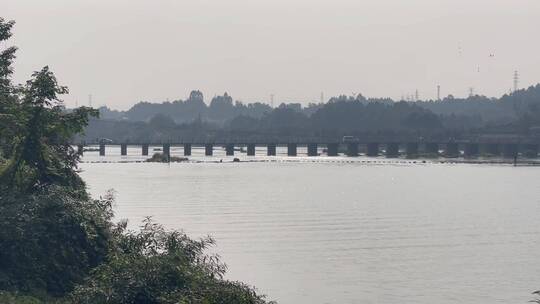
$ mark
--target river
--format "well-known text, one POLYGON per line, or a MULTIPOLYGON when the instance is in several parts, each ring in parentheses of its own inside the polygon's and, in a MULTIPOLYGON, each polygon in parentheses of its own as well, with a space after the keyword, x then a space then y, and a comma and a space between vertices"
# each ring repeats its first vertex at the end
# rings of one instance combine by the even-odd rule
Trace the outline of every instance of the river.
MULTIPOLYGON (((466 164, 359 158, 298 157, 250 158, 257 161, 234 163, 219 153, 211 158, 193 156, 194 162, 173 164, 117 162, 139 160, 140 156, 119 156, 115 150, 102 159, 94 152, 85 154, 81 175, 88 184, 90 192, 97 197, 112 188, 117 192, 116 217, 129 219, 132 227, 136 227, 145 216, 150 216, 170 229, 182 229, 193 238, 209 234, 217 240, 216 250, 229 267, 227 279, 243 281, 255 286, 269 298, 283 304, 334 303, 524 303, 533 298, 530 293, 540 287, 540 168, 528 166, 466 164), (103 159, 112 163, 91 163, 103 159)), ((140 150, 130 150, 129 154, 140 154, 140 150)), ((250 159, 240 155, 241 160, 250 159)))

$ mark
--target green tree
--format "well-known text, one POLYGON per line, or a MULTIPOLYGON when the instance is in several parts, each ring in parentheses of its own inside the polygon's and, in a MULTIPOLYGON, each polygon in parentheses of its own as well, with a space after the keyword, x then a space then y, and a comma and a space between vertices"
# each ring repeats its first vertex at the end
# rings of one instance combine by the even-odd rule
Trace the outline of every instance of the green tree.
MULTIPOLYGON (((213 239, 193 240, 178 231, 167 232, 159 225, 146 221, 140 232, 127 231, 125 223, 113 224, 112 195, 96 200, 91 199, 82 180, 77 173, 78 155, 70 145, 71 137, 83 131, 91 116, 97 116, 97 110, 82 107, 69 112, 64 108, 58 96, 67 93, 67 88, 59 85, 53 73, 46 67, 35 73, 25 85, 15 87, 10 83, 11 65, 15 48, 9 48, 0 64, 0 78, 3 90, 0 96, 0 123, 7 128, 0 128, 0 138, 9 148, 1 148, 10 159, 0 167, 0 301, 10 303, 112 303, 128 304, 177 303, 266 303, 252 288, 240 283, 224 280, 225 266, 216 257, 205 254, 205 249, 213 243, 213 239)), ((0 42, 10 37, 13 23, 0 19, 0 42)))
MULTIPOLYGON (((13 91, 14 89, 11 83, 11 75, 13 71, 12 64, 15 57, 16 47, 11 46, 4 49, 0 49, 0 164, 3 157, 9 157, 9 152, 11 149, 11 143, 10 139, 14 133, 13 127, 10 123, 12 120, 8 113, 11 112, 12 107, 15 103, 13 91)), ((0 17, 0 46, 12 36, 11 30, 14 24, 14 21, 6 21, 0 17)))
MULTIPOLYGON (((11 82, 10 77, 13 72, 12 64, 15 57, 16 47, 11 46, 4 49, 0 51, 0 96, 5 98, 5 95, 9 94, 11 90, 11 82)), ((7 21, 0 17, 0 43, 3 43, 9 39, 12 35, 11 31, 15 21, 7 21)), ((0 99, 3 100, 3 98, 0 99)))
POLYGON ((94 109, 82 107, 77 109, 70 113, 66 112, 59 99, 59 95, 68 93, 68 88, 58 85, 55 75, 45 66, 41 71, 35 72, 25 86, 19 89, 20 101, 12 103, 8 116, 17 131, 11 142, 13 146, 13 154, 7 166, 0 175, 1 186, 7 190, 24 192, 33 190, 49 185, 60 185, 80 189, 85 186, 75 171, 79 157, 72 147, 69 142, 74 135, 81 132, 91 116, 97 116, 98 112, 94 109))
MULTIPOLYGON (((56 79, 47 67, 38 72, 23 86, 13 86, 10 81, 11 65, 16 49, 11 47, 1 52, 0 71, 0 83, 2 90, 0 94, 0 133, 3 155, 9 157, 8 163, 0 168, 0 290, 61 295, 69 291, 107 256, 112 213, 107 201, 94 201, 88 198, 84 184, 75 171, 78 157, 69 144, 70 137, 82 130, 94 110, 83 108, 70 113, 65 112, 57 96, 67 92, 66 88, 58 85, 56 79)), ((11 29, 14 23, 0 19, 0 40, 5 42, 11 35, 11 29)))

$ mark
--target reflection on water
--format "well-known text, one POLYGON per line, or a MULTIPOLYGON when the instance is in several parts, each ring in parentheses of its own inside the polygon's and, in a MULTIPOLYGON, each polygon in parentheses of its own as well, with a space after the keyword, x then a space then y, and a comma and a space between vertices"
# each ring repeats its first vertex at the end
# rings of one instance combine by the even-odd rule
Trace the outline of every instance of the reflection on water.
MULTIPOLYGON (((173 164, 139 163, 82 163, 83 177, 96 197, 112 187, 118 192, 117 217, 129 218, 134 226, 146 215, 151 215, 169 228, 182 229, 194 237, 210 234, 218 240, 217 250, 229 266, 228 278, 248 282, 281 303, 523 303, 530 299, 530 292, 540 288, 540 261, 537 257, 540 247, 540 192, 538 168, 502 166, 385 162, 362 163, 362 159, 351 163, 314 158, 316 162, 187 163, 173 164)), ((88 153, 84 159, 91 161, 100 157, 88 153)), ((120 156, 110 155, 105 159, 120 160, 120 156)), ((140 156, 128 156, 123 159, 136 159, 140 156)))

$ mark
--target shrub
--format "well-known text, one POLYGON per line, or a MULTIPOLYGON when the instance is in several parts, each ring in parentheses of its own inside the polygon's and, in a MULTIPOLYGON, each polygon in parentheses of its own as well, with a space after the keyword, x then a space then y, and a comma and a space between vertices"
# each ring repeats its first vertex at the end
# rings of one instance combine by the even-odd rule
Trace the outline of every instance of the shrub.
POLYGON ((10 293, 0 291, 0 303, 5 304, 42 304, 43 302, 36 298, 29 296, 22 296, 10 293))
POLYGON ((55 296, 60 296, 71 291, 76 283, 80 283, 90 270, 103 262, 107 256, 111 240, 110 227, 112 195, 100 200, 87 199, 85 192, 79 193, 67 192, 64 188, 50 187, 42 192, 25 195, 0 195, 0 249, 0 290, 8 290, 26 292, 37 294, 45 293, 55 296))
POLYGON ((113 303, 169 304, 180 303, 224 303, 251 304, 266 303, 262 296, 258 296, 253 288, 241 283, 223 280, 223 276, 226 270, 226 266, 220 262, 218 256, 205 254, 205 250, 214 244, 214 240, 209 237, 198 240, 192 240, 184 233, 177 231, 165 231, 163 227, 153 222, 147 217, 138 233, 126 230, 126 222, 119 224, 115 230, 115 244, 109 260, 95 269, 85 283, 77 287, 71 296, 71 300, 76 303, 98 304, 113 303))

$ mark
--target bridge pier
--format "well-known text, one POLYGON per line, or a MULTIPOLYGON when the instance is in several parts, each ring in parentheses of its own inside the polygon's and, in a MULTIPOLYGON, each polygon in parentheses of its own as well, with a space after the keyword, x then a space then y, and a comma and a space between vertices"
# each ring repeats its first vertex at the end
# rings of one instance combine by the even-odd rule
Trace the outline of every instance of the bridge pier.
POLYGON ((288 156, 297 156, 297 144, 293 143, 289 143, 287 147, 288 149, 288 156))
POLYGON ((308 156, 318 156, 318 147, 316 143, 311 143, 307 145, 307 150, 308 156))
POLYGON ((162 148, 163 156, 167 158, 167 160, 170 160, 170 144, 166 143, 168 144, 163 144, 162 148))
POLYGON ((513 158, 517 156, 518 152, 518 145, 516 144, 504 144, 503 149, 503 157, 508 158, 513 158))
MULTIPOLYGON (((539 157, 540 149, 540 144, 529 141, 525 144, 521 144, 516 142, 498 143, 479 143, 475 141, 460 143, 452 141, 452 142, 443 143, 444 149, 443 155, 446 157, 459 157, 462 155, 467 158, 478 157, 481 153, 493 156, 502 156, 506 158, 512 158, 518 155, 528 158, 535 158, 539 157)), ((425 143, 412 141, 405 144, 405 153, 408 159, 423 155, 434 156, 439 155, 439 148, 441 144, 437 143, 425 143)), ((384 155, 390 158, 399 157, 400 153, 400 143, 394 142, 384 144, 384 155)), ((380 143, 376 142, 371 142, 366 144, 365 155, 371 157, 380 155, 380 143)), ((358 142, 347 142, 345 154, 348 156, 358 156, 360 151, 363 152, 358 142)), ((334 142, 324 145, 328 156, 339 156, 340 143, 334 142)), ((306 144, 307 150, 307 156, 319 156, 319 143, 310 142, 306 144)), ((287 156, 297 156, 298 151, 298 143, 289 143, 287 146, 287 156)), ((275 156, 277 153, 277 144, 273 143, 267 143, 267 156, 275 156)), ((256 144, 245 144, 247 148, 247 156, 256 156, 256 144)), ((84 151, 85 143, 78 143, 72 145, 78 155, 83 155, 84 151)), ((233 156, 235 152, 233 143, 229 143, 224 146, 227 156, 233 156)), ((185 157, 192 154, 192 143, 183 143, 185 157)), ((124 156, 128 155, 128 149, 129 143, 120 143, 120 154, 124 156)), ((170 158, 170 149, 171 143, 163 144, 163 156, 170 158)), ((213 144, 204 144, 206 156, 213 156, 213 144)), ((99 143, 99 156, 106 156, 106 143, 99 143)), ((141 144, 142 156, 149 156, 149 144, 141 144)))
POLYGON ((338 156, 338 144, 336 143, 329 143, 331 144, 327 144, 327 155, 330 156, 338 156))
POLYGON ((391 158, 397 158, 399 155, 399 143, 389 143, 387 144, 386 145, 386 154, 385 152, 386 157, 391 158))
POLYGON ((358 144, 356 143, 348 143, 347 146, 347 156, 351 157, 355 157, 358 156, 358 144))
POLYGON ((256 146, 255 144, 248 144, 247 147, 247 155, 250 156, 255 156, 256 146))
POLYGON ((527 144, 523 146, 522 151, 522 152, 525 157, 532 158, 536 158, 538 157, 539 147, 537 144, 527 144))
POLYGON ((371 157, 380 155, 379 154, 379 144, 377 143, 369 143, 368 142, 367 147, 366 155, 371 157))
POLYGON ((486 144, 484 148, 485 149, 485 153, 490 156, 499 156, 500 154, 500 150, 499 145, 495 143, 490 143, 492 144, 486 144))
POLYGON ((143 144, 142 147, 142 155, 144 156, 148 156, 149 152, 149 145, 147 144, 143 144))
POLYGON ((190 143, 185 143, 184 145, 183 143, 184 156, 191 156, 192 152, 192 144, 190 143))
POLYGON ((205 156, 212 156, 213 154, 213 144, 205 144, 205 156))
POLYGON ((227 144, 225 148, 226 152, 226 155, 229 156, 234 156, 234 144, 227 144))
POLYGON ((127 144, 121 144, 121 154, 122 156, 126 156, 127 154, 127 144))
POLYGON ((439 144, 437 143, 426 143, 425 146, 425 153, 431 156, 438 156, 439 152, 439 144))
POLYGON ((80 144, 78 145, 77 146, 77 154, 81 156, 83 156, 84 150, 84 145, 80 144))
POLYGON ((418 157, 419 145, 418 143, 412 142, 406 144, 406 157, 409 158, 413 158, 418 157))
POLYGON ((479 145, 474 143, 467 143, 464 148, 464 156, 467 157, 477 157, 479 154, 479 145))
POLYGON ((268 144, 267 147, 267 156, 276 156, 276 144, 268 144))
POLYGON ((447 143, 446 145, 445 156, 448 157, 459 157, 460 154, 459 147, 458 143, 447 143))

